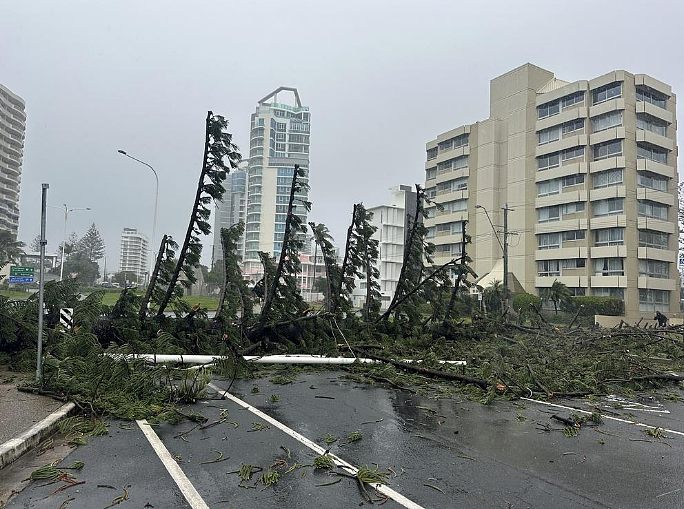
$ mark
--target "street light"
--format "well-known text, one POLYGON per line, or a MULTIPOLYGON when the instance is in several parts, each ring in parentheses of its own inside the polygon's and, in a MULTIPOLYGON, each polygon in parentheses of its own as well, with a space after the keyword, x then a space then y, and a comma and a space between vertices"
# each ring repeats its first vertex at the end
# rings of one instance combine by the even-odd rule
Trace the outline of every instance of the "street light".
POLYGON ((484 206, 479 205, 475 205, 475 208, 484 210, 485 213, 494 233, 497 240, 499 244, 502 249, 503 252, 504 248, 499 238, 498 233, 495 228, 491 220, 487 210, 484 206))
POLYGON ((153 223, 152 238, 149 251, 150 253, 150 262, 151 266, 149 274, 152 274, 154 261, 151 254, 155 248, 156 227, 157 219, 158 191, 159 184, 158 175, 155 169, 149 164, 137 158, 132 156, 125 151, 120 148, 117 152, 151 169, 154 174, 156 184, 155 193, 154 216, 153 223))
POLYGON ((61 259, 60 268, 60 283, 63 279, 64 261, 66 240, 67 226, 68 215, 70 212, 77 211, 86 210, 90 211, 92 209, 90 207, 80 208, 75 208, 69 209, 66 204, 63 204, 63 207, 53 206, 49 206, 49 207, 58 209, 63 211, 64 215, 64 225, 62 247, 61 259))

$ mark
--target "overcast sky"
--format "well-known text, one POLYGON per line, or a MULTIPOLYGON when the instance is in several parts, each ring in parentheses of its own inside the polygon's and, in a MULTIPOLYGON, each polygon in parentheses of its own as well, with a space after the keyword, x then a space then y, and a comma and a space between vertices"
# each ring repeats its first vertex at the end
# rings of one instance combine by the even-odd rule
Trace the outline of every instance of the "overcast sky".
MULTIPOLYGON (((684 88, 684 68, 681 64, 684 2, 678 1, 384 1, 280 1, 123 1, 32 1, 0 0, 0 82, 25 99, 28 117, 21 190, 20 239, 28 244, 39 231, 40 183, 49 182, 49 204, 93 209, 71 214, 68 227, 80 235, 95 221, 106 242, 108 271, 118 270, 121 228, 130 226, 151 235, 155 179, 149 170, 116 153, 119 147, 155 166, 160 178, 158 237, 167 232, 180 240, 184 236, 201 166, 206 110, 226 116, 242 153, 248 155, 249 120, 258 100, 280 85, 298 87, 303 103, 311 108, 311 220, 327 223, 340 245, 354 200, 372 206, 388 200, 388 187, 424 181, 425 142, 443 131, 488 117, 489 80, 528 61, 552 71, 565 80, 589 79, 615 69, 646 73, 671 84, 676 93, 684 88)), ((58 210, 51 209, 48 218, 49 251, 55 251, 61 239, 63 222, 58 210)), ((212 240, 207 237, 202 262, 209 264, 212 240)))

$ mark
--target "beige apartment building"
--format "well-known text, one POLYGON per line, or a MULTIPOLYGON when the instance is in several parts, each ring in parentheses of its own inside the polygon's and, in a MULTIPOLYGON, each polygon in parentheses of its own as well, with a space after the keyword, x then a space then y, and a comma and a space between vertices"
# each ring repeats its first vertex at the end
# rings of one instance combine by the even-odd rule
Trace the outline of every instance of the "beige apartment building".
POLYGON ((436 263, 460 255, 463 223, 473 242, 467 248, 477 275, 486 276, 502 258, 502 251, 485 212, 485 208, 497 232, 502 232, 504 206, 509 206, 509 271, 527 292, 535 294, 558 279, 576 295, 616 296, 624 300, 627 317, 652 317, 657 310, 680 318, 680 280, 677 267, 678 227, 676 117, 676 98, 670 86, 647 75, 617 70, 589 80, 568 82, 555 78, 553 73, 528 63, 490 81, 490 113, 488 119, 447 131, 427 143, 426 194, 443 208, 427 207, 429 217, 425 223, 437 249, 436 263))
POLYGON ((7 230, 16 235, 18 231, 19 217, 19 197, 25 133, 26 116, 24 100, 0 84, 0 230, 7 230))

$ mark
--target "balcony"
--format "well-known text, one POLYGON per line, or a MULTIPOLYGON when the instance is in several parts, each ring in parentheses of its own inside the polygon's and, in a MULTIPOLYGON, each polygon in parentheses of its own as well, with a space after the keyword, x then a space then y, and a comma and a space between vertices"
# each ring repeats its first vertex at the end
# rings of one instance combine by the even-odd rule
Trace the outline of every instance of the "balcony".
POLYGON ((660 119, 670 124, 672 124, 674 120, 674 116, 672 112, 666 110, 647 102, 641 101, 636 101, 636 114, 644 113, 660 119))
POLYGON ((535 203, 535 208, 539 208, 548 206, 566 204, 566 203, 583 202, 587 201, 587 190, 575 190, 573 191, 568 191, 546 196, 536 198, 535 203))
POLYGON ((602 130, 603 131, 596 132, 590 135, 590 144, 593 145, 616 139, 623 139, 626 137, 625 128, 620 126, 621 127, 614 127, 602 130))
POLYGON ((587 218, 576 218, 550 222, 540 223, 535 224, 535 234, 544 233, 549 233, 567 231, 582 230, 587 229, 587 218))
POLYGON ((677 280, 674 278, 656 278, 644 276, 638 276, 638 289, 650 289, 671 291, 680 290, 677 286, 677 280))
POLYGON ((583 146, 587 145, 587 134, 582 135, 571 135, 562 139, 541 145, 536 146, 536 157, 578 146, 583 146))
POLYGON ((565 248, 549 249, 537 249, 535 252, 535 260, 545 260, 568 259, 587 258, 588 247, 565 247, 565 248))
POLYGON ((571 107, 562 111, 558 114, 542 119, 537 120, 536 125, 536 130, 538 131, 574 120, 578 118, 587 118, 587 108, 583 103, 578 107, 571 107))
POLYGON ((589 222, 591 230, 598 229, 607 228, 622 227, 626 227, 627 221, 626 216, 623 212, 622 214, 610 215, 596 217, 592 217, 589 222))
POLYGON ((596 189, 590 190, 590 201, 594 201, 607 199, 614 198, 626 198, 626 187, 623 185, 616 185, 603 188, 596 189))
POLYGON ((536 171, 535 176, 535 182, 539 182, 553 179, 576 174, 587 174, 587 162, 575 162, 573 163, 568 163, 558 167, 546 170, 536 171))
POLYGON ((637 168, 636 166, 637 171, 647 171, 659 174, 665 176, 669 178, 674 178, 675 173, 675 169, 671 166, 648 159, 637 159, 637 168))
POLYGON ((592 288, 599 288, 603 287, 614 288, 627 288, 627 276, 610 276, 592 275, 590 278, 592 288))
POLYGON ((581 287, 585 288, 588 287, 588 276, 575 275, 577 276, 552 276, 548 277, 544 276, 539 276, 535 277, 535 287, 540 288, 548 288, 552 286, 555 281, 557 281, 571 288, 577 287, 581 287))
POLYGON ((444 151, 438 154, 436 158, 430 160, 431 166, 433 166, 439 163, 455 158, 468 155, 470 154, 470 149, 469 145, 465 145, 457 148, 444 151))
POLYGON ((658 219, 645 217, 637 217, 637 227, 640 229, 649 229, 667 233, 674 234, 677 229, 677 226, 675 222, 666 221, 658 219))
POLYGON ((653 189, 640 187, 641 188, 637 188, 637 194, 636 192, 637 199, 644 200, 648 200, 667 205, 671 207, 675 205, 675 196, 669 193, 653 189))
POLYGON ((625 110, 625 99, 621 97, 620 98, 616 98, 594 105, 589 108, 589 117, 595 117, 607 113, 620 110, 625 110))
POLYGON ((591 247, 590 251, 592 259, 603 258, 627 258, 627 247, 624 245, 616 245, 614 246, 597 246, 591 247))
POLYGON ((438 203, 445 202, 462 199, 468 199, 469 195, 469 192, 466 188, 465 190, 460 190, 454 191, 448 190, 444 191, 440 194, 439 190, 437 194, 439 198, 438 203))
POLYGON ((460 178, 469 176, 469 169, 470 168, 466 167, 455 170, 443 170, 439 172, 434 180, 434 184, 437 184, 460 178))
POLYGON ((647 130, 637 129, 636 134, 636 142, 644 142, 660 147, 664 148, 670 151, 674 151, 674 141, 668 137, 657 134, 647 130))
POLYGON ((661 249, 649 247, 638 247, 638 259, 648 259, 668 262, 673 263, 677 263, 677 251, 675 250, 661 249))

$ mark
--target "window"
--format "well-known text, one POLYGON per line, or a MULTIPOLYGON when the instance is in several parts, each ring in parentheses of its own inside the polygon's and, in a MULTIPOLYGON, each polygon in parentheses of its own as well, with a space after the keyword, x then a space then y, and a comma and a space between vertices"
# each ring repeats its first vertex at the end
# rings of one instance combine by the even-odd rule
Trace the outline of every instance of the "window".
POLYGON ((292 178, 288 177, 277 177, 277 185, 286 185, 291 184, 292 178))
POLYGON ((614 111, 604 114, 600 115, 596 117, 592 118, 592 128, 594 132, 601 131, 612 127, 621 126, 623 122, 623 111, 614 111))
POLYGON ((284 194, 289 195, 290 193, 291 187, 281 186, 277 186, 276 189, 277 194, 284 194))
POLYGON ((651 116, 647 114, 637 114, 637 129, 647 130, 654 133, 662 136, 666 136, 667 128, 667 123, 657 118, 651 116))
POLYGON ((600 144, 594 145, 594 160, 598 160, 605 159, 609 157, 618 156, 622 156, 622 140, 612 140, 600 144))
POLYGON ((459 199, 461 200, 456 200, 448 202, 443 203, 444 211, 456 212, 463 211, 467 210, 467 199, 459 199))
POLYGON ((562 151, 562 159, 563 161, 580 157, 584 156, 584 146, 579 146, 573 148, 562 151))
POLYGON ((572 121, 564 123, 562 126, 562 130, 563 134, 565 134, 584 129, 584 119, 576 119, 572 121))
POLYGON ((649 102, 654 105, 664 109, 666 105, 667 96, 648 87, 642 86, 638 86, 636 90, 636 97, 637 101, 649 102))
POLYGON ((592 91, 593 97, 593 104, 601 103, 614 98, 621 97, 622 93, 622 82, 616 82, 597 88, 592 91))
POLYGON ((538 145, 542 145, 551 142, 559 140, 561 136, 561 126, 556 126, 551 128, 542 130, 538 132, 538 145))
POLYGON ((593 288, 592 290, 594 296, 607 297, 611 297, 618 298, 624 300, 624 288, 593 288))
POLYGON ((537 235, 538 247, 539 250, 552 249, 556 249, 560 247, 560 233, 549 233, 537 235))
POLYGON ((637 143, 637 159, 647 159, 666 164, 667 162, 667 151, 666 149, 647 144, 637 143))
POLYGON ((451 181, 451 190, 454 191, 463 190, 467 190, 468 188, 468 180, 465 176, 464 178, 454 179, 456 180, 451 181))
POLYGON ((545 277, 560 276, 560 267, 559 260, 544 260, 537 262, 538 266, 538 276, 545 277))
POLYGON ((463 222, 455 222, 451 223, 452 228, 451 231, 452 234, 459 234, 463 232, 463 222))
POLYGON ((468 156, 461 156, 461 157, 450 159, 446 161, 437 164, 437 170, 440 172, 451 170, 455 170, 467 167, 468 165, 468 156))
POLYGON ((285 224, 283 223, 278 223, 274 224, 274 231, 277 232, 284 232, 285 230, 285 224))
POLYGON ((538 223, 560 221, 560 206, 551 206, 549 207, 543 207, 538 210, 538 223))
POLYGON ((593 188, 596 189, 619 185, 623 183, 623 169, 612 169, 605 171, 593 174, 593 188))
POLYGON ((435 148, 429 149, 427 151, 427 160, 430 160, 436 158, 438 153, 438 149, 436 146, 435 148))
POLYGON ((583 230, 576 230, 574 231, 567 231, 562 233, 562 238, 563 242, 570 241, 582 240, 585 239, 585 233, 587 233, 583 230))
POLYGON ((561 190, 561 179, 554 179, 552 180, 544 181, 537 183, 538 195, 539 197, 544 196, 559 194, 561 190))
POLYGON ((434 187, 426 188, 425 191, 425 196, 428 198, 433 198, 436 196, 437 188, 433 186, 434 187))
POLYGON ((281 152, 287 151, 286 150, 286 144, 284 143, 276 143, 275 146, 275 150, 281 152))
POLYGON ((428 219, 436 217, 436 207, 427 207, 429 208, 425 208, 426 218, 428 219))
POLYGON ((623 213, 623 198, 609 198, 611 199, 599 200, 592 203, 593 214, 597 217, 601 216, 621 214, 623 213))
POLYGON ((556 167, 560 165, 559 153, 555 152, 557 153, 550 154, 543 156, 537 157, 538 166, 538 170, 544 170, 556 167))
POLYGON ((539 106, 537 107, 538 115, 538 119, 542 119, 560 113, 560 101, 556 100, 539 106))
POLYGON ((289 196, 278 195, 280 196, 276 196, 276 203, 286 204, 289 203, 289 196))
POLYGON ((274 241, 281 241, 281 243, 284 239, 284 233, 274 233, 274 241))
POLYGON ((449 244, 443 244, 435 246, 435 252, 439 254, 450 253, 451 253, 451 245, 449 244))
POLYGON ((280 214, 287 213, 288 205, 276 205, 276 213, 280 214))
POLYGON ((278 168, 277 171, 277 175, 280 176, 288 176, 292 177, 294 174, 294 168, 278 168))
POLYGON ((646 277, 660 278, 665 279, 669 278, 669 266, 668 262, 648 259, 639 259, 639 276, 646 277))
POLYGON ((609 228, 605 229, 595 230, 595 246, 600 247, 604 246, 623 245, 624 243, 624 228, 609 228))
POLYGON ((575 202, 562 205, 563 211, 562 210, 563 215, 567 215, 582 212, 585 210, 585 202, 575 202))
POLYGON ((276 122, 276 130, 282 132, 286 131, 287 125, 286 123, 282 123, 278 122, 277 124, 276 122))
POLYGON ((639 289, 639 308, 640 312, 648 312, 655 313, 656 311, 665 312, 669 312, 669 291, 644 289, 639 289))
POLYGON ((638 187, 651 189, 666 192, 668 179, 664 177, 655 174, 645 173, 638 173, 637 178, 638 187))
POLYGON ((287 214, 276 214, 275 217, 275 222, 278 222, 285 223, 287 218, 287 214))
POLYGON ((451 224, 449 223, 445 223, 437 225, 437 232, 440 232, 451 231, 451 224))
POLYGON ((668 249, 669 239, 669 234, 652 230, 639 230, 639 247, 648 247, 662 249, 668 249))
POLYGON ((581 287, 569 287, 568 290, 570 291, 570 295, 573 296, 585 296, 586 294, 586 289, 581 287))
POLYGON ((563 177, 562 182, 562 187, 568 187, 583 184, 585 180, 584 174, 577 174, 569 176, 563 177))
POLYGON ((597 276, 624 276, 624 258, 599 258, 594 260, 595 274, 597 276))
POLYGON ((437 172, 437 168, 430 168, 426 170, 426 180, 431 180, 436 178, 437 172))
POLYGON ((647 200, 638 200, 638 216, 643 217, 648 217, 662 220, 666 221, 668 216, 668 208, 666 205, 660 204, 647 200))
POLYGON ((575 104, 583 102, 584 98, 584 92, 580 91, 569 95, 562 98, 561 103, 563 109, 575 104))
POLYGON ((586 260, 582 258, 577 259, 566 259, 561 261, 561 265, 562 269, 573 269, 584 268, 586 265, 586 260))
POLYGON ((436 228, 433 226, 427 228, 426 238, 430 239, 435 237, 436 228))
POLYGON ((290 134, 289 137, 289 142, 292 143, 309 143, 309 135, 299 134, 290 134))

